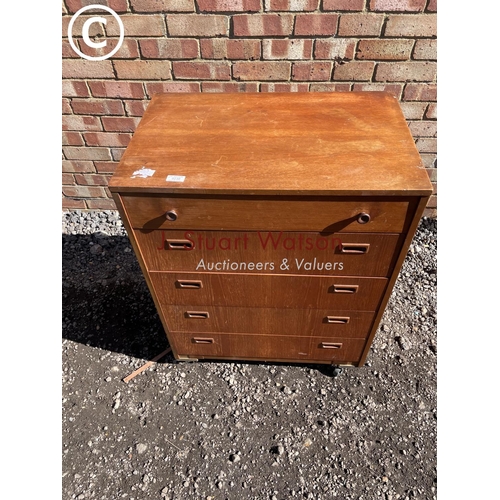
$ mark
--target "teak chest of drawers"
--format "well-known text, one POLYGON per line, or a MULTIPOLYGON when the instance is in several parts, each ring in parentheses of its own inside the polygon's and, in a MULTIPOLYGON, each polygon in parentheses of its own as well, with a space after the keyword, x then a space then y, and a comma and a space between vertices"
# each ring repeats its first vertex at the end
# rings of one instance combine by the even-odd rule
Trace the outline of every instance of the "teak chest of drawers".
POLYGON ((222 94, 166 94, 153 97, 109 185, 130 238, 176 359, 220 359, 277 361, 363 365, 385 307, 432 188, 396 98, 382 92, 352 93, 222 94))

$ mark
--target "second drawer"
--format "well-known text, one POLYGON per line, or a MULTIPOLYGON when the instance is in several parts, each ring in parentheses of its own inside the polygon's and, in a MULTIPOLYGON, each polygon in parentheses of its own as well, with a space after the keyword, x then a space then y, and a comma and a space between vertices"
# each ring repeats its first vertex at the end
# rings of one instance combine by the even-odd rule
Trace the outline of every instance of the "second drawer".
POLYGON ((150 277, 160 303, 165 304, 200 306, 207 304, 218 306, 272 308, 315 309, 328 308, 339 310, 376 311, 388 280, 384 278, 358 278, 335 276, 325 277, 309 276, 232 274, 222 273, 218 274, 200 273, 179 273, 149 272, 150 277))

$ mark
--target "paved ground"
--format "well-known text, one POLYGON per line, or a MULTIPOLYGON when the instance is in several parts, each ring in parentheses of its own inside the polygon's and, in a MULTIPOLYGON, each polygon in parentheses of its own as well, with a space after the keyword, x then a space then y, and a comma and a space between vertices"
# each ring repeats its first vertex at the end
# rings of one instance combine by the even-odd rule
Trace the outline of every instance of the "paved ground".
POLYGON ((63 218, 63 335, 62 356, 63 378, 63 499, 261 499, 282 500, 292 498, 359 500, 386 499, 436 499, 436 220, 423 218, 364 368, 346 369, 338 378, 332 378, 325 367, 281 364, 201 362, 176 364, 170 356, 126 385, 121 379, 166 348, 167 343, 154 306, 118 216, 115 212, 64 213, 63 218))

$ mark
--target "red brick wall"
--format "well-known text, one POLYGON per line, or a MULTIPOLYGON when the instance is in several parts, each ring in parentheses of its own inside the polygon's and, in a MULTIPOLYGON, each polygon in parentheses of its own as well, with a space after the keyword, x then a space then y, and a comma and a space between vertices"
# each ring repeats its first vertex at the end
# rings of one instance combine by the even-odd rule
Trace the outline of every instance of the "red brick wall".
MULTIPOLYGON (((114 205, 106 186, 152 94, 166 92, 213 92, 354 91, 387 90, 399 99, 435 190, 426 211, 426 215, 435 215, 437 193, 436 174, 436 43, 437 0, 72 0, 63 2, 63 209, 113 209, 114 205), (125 27, 125 42, 113 57, 101 61, 87 61, 74 52, 68 41, 68 25, 73 14, 82 7, 91 4, 105 4, 118 13, 125 27)), ((82 53, 94 56, 108 53, 118 40, 118 24, 103 11, 84 13, 75 24, 74 35, 82 53), (108 18, 107 25, 92 23, 89 35, 94 42, 105 40, 109 43, 105 49, 91 49, 81 39, 81 28, 86 14, 108 18)))

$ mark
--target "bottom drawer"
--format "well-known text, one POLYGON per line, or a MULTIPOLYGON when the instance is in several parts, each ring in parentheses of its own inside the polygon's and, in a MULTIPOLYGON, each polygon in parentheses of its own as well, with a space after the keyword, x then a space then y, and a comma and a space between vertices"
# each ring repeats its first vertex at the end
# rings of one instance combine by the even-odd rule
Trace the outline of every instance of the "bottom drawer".
POLYGON ((342 311, 327 309, 294 309, 231 307, 168 305, 161 305, 170 331, 187 332, 241 333, 264 335, 315 336, 351 338, 367 338, 376 312, 350 311, 342 311))
POLYGON ((320 337, 260 336, 256 335, 196 333, 171 332, 170 339, 176 355, 196 357, 200 359, 207 358, 227 358, 273 360, 304 361, 359 362, 365 343, 364 339, 320 337))

